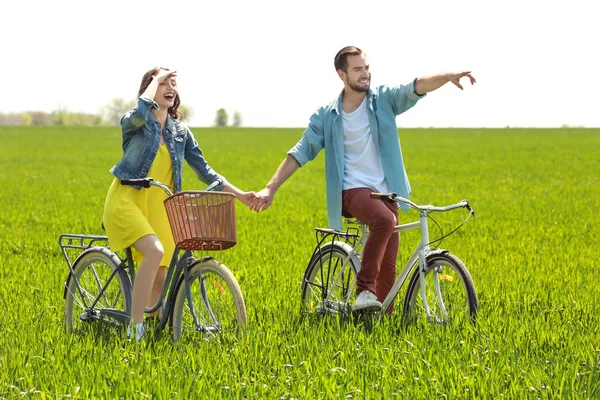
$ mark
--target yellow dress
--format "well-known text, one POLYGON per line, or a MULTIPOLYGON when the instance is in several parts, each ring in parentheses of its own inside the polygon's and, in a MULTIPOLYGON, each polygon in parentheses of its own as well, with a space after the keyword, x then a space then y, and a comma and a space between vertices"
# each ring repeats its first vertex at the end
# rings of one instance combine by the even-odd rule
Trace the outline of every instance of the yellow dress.
MULTIPOLYGON (((162 189, 154 186, 138 190, 131 186, 121 185, 120 180, 116 177, 112 183, 105 202, 103 217, 103 222, 112 251, 119 251, 130 246, 143 236, 151 234, 155 234, 163 245, 164 251, 164 256, 161 262, 160 266, 169 266, 175 245, 163 202, 167 195, 162 189)), ((174 187, 172 160, 166 144, 161 144, 151 166, 147 176, 166 184, 170 187, 174 187)), ((144 257, 136 251, 135 259, 140 262, 144 257)))

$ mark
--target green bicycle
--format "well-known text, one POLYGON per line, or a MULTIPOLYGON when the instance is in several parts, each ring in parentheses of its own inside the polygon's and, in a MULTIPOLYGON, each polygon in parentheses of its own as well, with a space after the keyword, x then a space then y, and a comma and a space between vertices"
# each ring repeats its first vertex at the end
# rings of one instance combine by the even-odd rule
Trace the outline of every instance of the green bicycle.
MULTIPOLYGON (((159 332, 168 325, 175 341, 190 333, 238 337, 244 332, 247 322, 245 303, 239 284, 230 270, 221 262, 210 256, 195 258, 191 250, 212 251, 221 251, 236 245, 235 195, 228 193, 210 191, 221 182, 215 182, 203 191, 187 191, 173 194, 168 186, 149 178, 120 181, 122 184, 148 188, 153 185, 162 188, 169 197, 164 201, 176 245, 167 273, 165 283, 158 301, 144 312, 151 313, 163 309, 154 331, 159 332)), ((99 324, 122 330, 129 325, 133 284, 135 276, 132 248, 124 249, 124 256, 119 256, 111 250, 106 236, 79 234, 62 234, 58 240, 69 269, 64 288, 66 328, 70 331, 83 331, 99 324)))

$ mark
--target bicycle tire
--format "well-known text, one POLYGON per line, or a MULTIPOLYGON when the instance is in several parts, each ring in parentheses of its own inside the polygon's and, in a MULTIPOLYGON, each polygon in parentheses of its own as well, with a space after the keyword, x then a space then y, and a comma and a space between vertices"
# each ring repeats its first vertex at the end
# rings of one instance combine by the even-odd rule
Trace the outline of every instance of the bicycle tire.
POLYGON ((437 252, 427 256, 427 266, 425 272, 425 287, 427 303, 430 309, 430 318, 428 319, 424 304, 422 300, 420 281, 420 272, 418 266, 412 276, 407 291, 404 303, 404 315, 408 322, 414 322, 419 320, 445 324, 453 323, 462 324, 467 321, 475 324, 478 307, 478 301, 472 278, 464 263, 456 256, 448 252, 437 252), (435 273, 439 282, 442 300, 447 312, 445 315, 439 303, 435 285, 435 273))
POLYGON ((189 267, 189 277, 193 307, 199 326, 195 324, 193 316, 188 305, 186 287, 183 273, 177 284, 174 298, 172 302, 170 321, 170 327, 175 341, 179 340, 187 332, 203 332, 210 335, 231 338, 239 338, 245 331, 247 323, 247 317, 244 299, 240 286, 231 271, 223 264, 211 258, 205 258, 194 261, 189 267), (202 287, 207 293, 206 300, 202 298, 202 287), (214 320, 210 315, 211 311, 214 316, 214 320))
POLYGON ((323 315, 329 313, 349 312, 355 297, 356 277, 361 265, 360 260, 356 254, 348 257, 352 252, 352 247, 342 241, 333 241, 322 246, 314 254, 305 272, 303 281, 301 286, 302 300, 304 310, 310 313, 317 313, 323 315), (348 259, 347 265, 343 265, 345 259, 348 259))
POLYGON ((73 265, 73 273, 69 273, 65 286, 65 323, 68 331, 73 332, 86 325, 93 325, 89 322, 100 321, 121 328, 130 311, 132 296, 132 289, 129 277, 124 269, 120 268, 121 263, 118 257, 107 248, 99 247, 94 247, 87 250, 78 257, 73 265), (105 289, 101 299, 92 307, 91 307, 112 274, 115 274, 105 289), (120 320, 112 317, 114 309, 124 317, 120 320), (77 288, 78 281, 81 292, 77 288))

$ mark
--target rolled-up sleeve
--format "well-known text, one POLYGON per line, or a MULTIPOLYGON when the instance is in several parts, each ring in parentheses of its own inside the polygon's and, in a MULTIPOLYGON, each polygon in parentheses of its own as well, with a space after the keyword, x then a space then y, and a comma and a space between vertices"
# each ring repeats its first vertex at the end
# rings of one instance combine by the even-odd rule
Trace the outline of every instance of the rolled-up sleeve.
POLYGON ((143 97, 139 97, 136 106, 131 110, 125 113, 121 118, 120 122, 123 135, 126 135, 130 134, 145 124, 148 119, 148 115, 152 109, 160 109, 157 103, 151 99, 143 97))
POLYGON ((410 84, 406 85, 394 86, 388 87, 382 91, 383 93, 387 93, 390 97, 394 114, 397 115, 401 114, 409 109, 414 106, 417 102, 419 100, 426 96, 426 94, 420 95, 415 94, 415 86, 416 78, 410 84))
POLYGON ((213 183, 218 179, 222 179, 222 183, 215 188, 215 190, 222 190, 228 183, 225 178, 214 171, 207 163, 200 148, 191 131, 186 127, 187 133, 186 138, 184 158, 201 181, 208 185, 213 183))
POLYGON ((313 160, 324 147, 324 138, 323 131, 324 131, 322 114, 323 110, 321 109, 311 116, 309 124, 302 137, 292 149, 287 153, 295 158, 301 167, 309 161, 313 160))

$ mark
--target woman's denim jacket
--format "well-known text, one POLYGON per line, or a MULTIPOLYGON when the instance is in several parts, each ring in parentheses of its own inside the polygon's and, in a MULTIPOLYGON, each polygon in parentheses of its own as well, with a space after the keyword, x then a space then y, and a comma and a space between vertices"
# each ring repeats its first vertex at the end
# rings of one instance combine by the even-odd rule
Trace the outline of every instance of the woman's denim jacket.
MULTIPOLYGON (((148 98, 140 97, 136 107, 125 114, 121 117, 123 157, 110 171, 117 179, 134 179, 145 178, 158 151, 161 135, 161 125, 151 112, 151 108, 158 109, 158 104, 148 98)), ((185 159, 201 181, 208 185, 220 178, 224 182, 215 188, 220 191, 226 186, 227 182, 225 178, 215 172, 207 163, 191 131, 179 121, 168 117, 164 132, 165 142, 172 159, 175 189, 175 193, 181 191, 182 181, 183 161, 185 159)))

